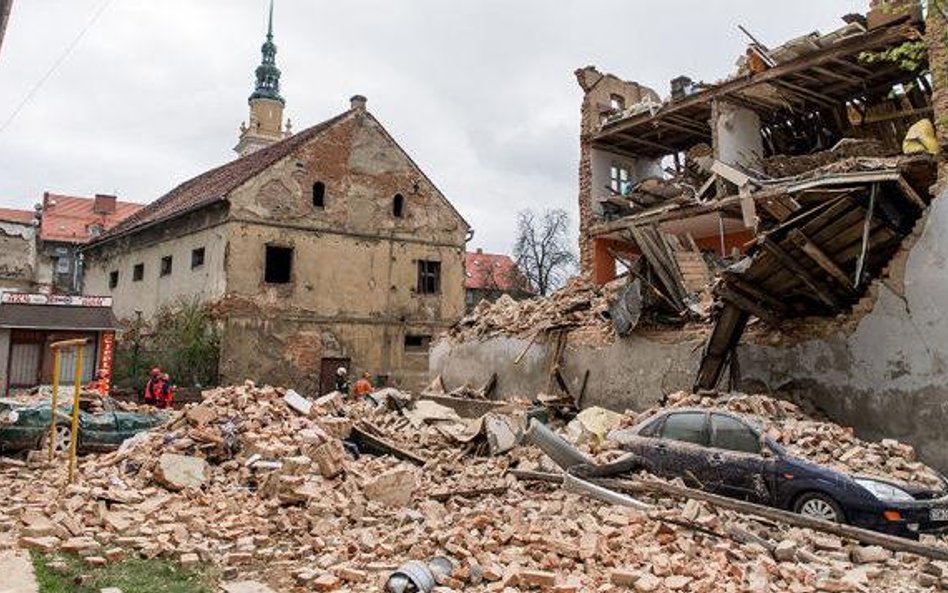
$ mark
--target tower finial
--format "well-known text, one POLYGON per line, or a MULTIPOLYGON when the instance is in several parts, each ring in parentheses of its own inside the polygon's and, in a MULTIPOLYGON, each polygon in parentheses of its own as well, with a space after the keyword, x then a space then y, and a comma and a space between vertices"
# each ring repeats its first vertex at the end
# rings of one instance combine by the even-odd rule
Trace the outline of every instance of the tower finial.
POLYGON ((270 0, 269 12, 268 27, 267 39, 272 41, 273 31, 273 0, 270 0))

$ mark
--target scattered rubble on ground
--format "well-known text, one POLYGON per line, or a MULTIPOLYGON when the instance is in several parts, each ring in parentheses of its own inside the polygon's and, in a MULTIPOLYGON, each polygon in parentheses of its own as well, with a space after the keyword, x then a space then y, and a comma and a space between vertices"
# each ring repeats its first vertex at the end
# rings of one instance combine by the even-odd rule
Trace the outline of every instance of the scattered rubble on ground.
MULTIPOLYGON (((551 471, 555 465, 533 446, 518 446, 501 455, 478 455, 450 426, 486 425, 485 419, 464 419, 427 402, 405 415, 398 410, 413 403, 409 395, 392 390, 378 397, 380 403, 356 402, 334 393, 310 402, 309 409, 286 390, 249 384, 206 391, 203 402, 178 411, 164 427, 127 441, 117 452, 81 459, 78 482, 64 488, 63 464, 0 463, 0 549, 16 545, 42 551, 63 551, 105 563, 128 554, 171 557, 189 565, 204 561, 216 563, 230 582, 254 580, 281 592, 380 590, 411 561, 430 566, 443 555, 453 567, 435 591, 685 591, 919 591, 941 582, 948 563, 930 562, 913 555, 863 547, 833 536, 754 519, 694 501, 655 499, 656 508, 646 512, 604 504, 551 485, 518 481, 507 469, 551 471), (351 457, 340 438, 350 438, 360 431, 372 431, 377 438, 423 464, 389 455, 351 457)), ((808 421, 797 409, 753 396, 729 403, 741 412, 777 406, 771 415, 790 419, 777 425, 793 439, 806 439, 806 429, 835 439, 846 430, 808 421)), ((597 435, 616 422, 613 415, 596 411, 585 414, 581 448, 601 460, 611 460, 618 452, 601 447, 597 435)), ((512 405, 504 412, 490 412, 514 430, 522 426, 522 406, 512 405)), ((886 462, 906 452, 900 446, 870 445, 886 462)), ((675 405, 695 404, 678 397, 675 405)), ((861 446, 850 434, 849 447, 861 446)))

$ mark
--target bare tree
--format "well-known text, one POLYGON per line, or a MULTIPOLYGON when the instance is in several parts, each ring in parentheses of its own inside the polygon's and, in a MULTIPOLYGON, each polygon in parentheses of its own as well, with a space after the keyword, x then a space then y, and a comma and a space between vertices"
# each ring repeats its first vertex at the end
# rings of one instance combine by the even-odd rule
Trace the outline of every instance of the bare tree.
POLYGON ((517 237, 514 249, 514 254, 518 267, 537 293, 544 296, 562 285, 574 269, 576 257, 568 244, 568 234, 569 217, 566 211, 561 209, 548 209, 539 214, 531 210, 520 211, 517 215, 517 237))

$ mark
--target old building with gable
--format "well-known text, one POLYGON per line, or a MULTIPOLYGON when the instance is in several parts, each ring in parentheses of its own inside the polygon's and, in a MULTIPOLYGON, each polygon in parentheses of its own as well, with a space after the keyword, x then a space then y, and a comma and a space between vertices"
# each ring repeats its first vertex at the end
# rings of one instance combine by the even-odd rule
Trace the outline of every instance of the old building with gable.
POLYGON ((470 226, 367 108, 364 96, 354 96, 347 111, 290 136, 282 127, 284 100, 280 92, 271 24, 250 102, 250 122, 241 128, 238 159, 187 180, 95 240, 85 250, 85 293, 112 295, 117 317, 152 316, 159 308, 185 299, 214 304, 223 326, 220 377, 229 383, 248 379, 289 386, 306 393, 328 390, 337 366, 370 372, 384 380, 415 387, 426 379, 429 339, 457 320, 464 310, 464 248, 470 226))

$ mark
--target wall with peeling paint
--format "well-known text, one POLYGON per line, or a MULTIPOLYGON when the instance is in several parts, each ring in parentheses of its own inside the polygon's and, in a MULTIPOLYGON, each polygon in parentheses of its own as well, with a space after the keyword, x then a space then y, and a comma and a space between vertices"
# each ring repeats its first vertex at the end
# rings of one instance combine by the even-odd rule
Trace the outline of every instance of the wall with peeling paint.
POLYGON ((23 224, 4 221, 0 221, 0 293, 6 290, 15 291, 28 291, 33 288, 34 278, 34 273, 37 263, 35 227, 30 224, 23 224))

